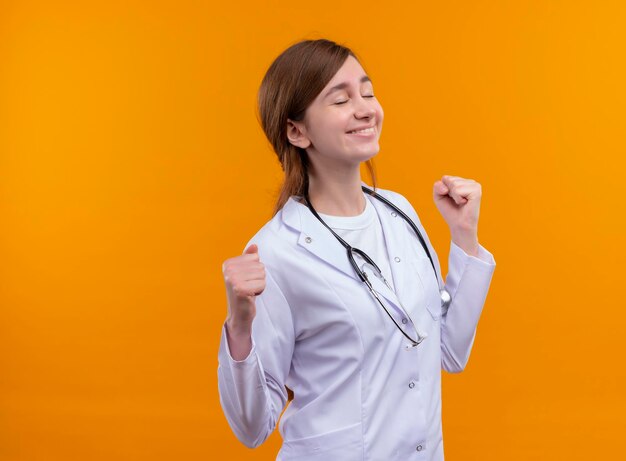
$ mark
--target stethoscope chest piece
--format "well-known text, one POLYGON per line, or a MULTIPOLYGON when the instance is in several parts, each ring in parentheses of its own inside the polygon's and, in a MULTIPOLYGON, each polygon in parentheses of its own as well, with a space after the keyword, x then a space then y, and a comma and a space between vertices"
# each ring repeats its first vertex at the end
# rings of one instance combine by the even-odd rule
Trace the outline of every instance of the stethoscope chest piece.
POLYGON ((447 310, 449 305, 451 301, 451 297, 445 288, 440 290, 441 303, 442 309, 447 310))

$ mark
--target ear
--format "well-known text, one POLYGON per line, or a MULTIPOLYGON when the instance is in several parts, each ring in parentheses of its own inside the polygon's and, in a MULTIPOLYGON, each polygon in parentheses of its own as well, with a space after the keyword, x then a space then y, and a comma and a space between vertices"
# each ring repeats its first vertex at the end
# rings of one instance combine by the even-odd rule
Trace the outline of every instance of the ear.
POLYGON ((305 149, 311 145, 311 141, 309 139, 305 134, 306 130, 302 122, 295 122, 289 119, 287 121, 287 136, 290 143, 295 146, 300 148, 305 149))

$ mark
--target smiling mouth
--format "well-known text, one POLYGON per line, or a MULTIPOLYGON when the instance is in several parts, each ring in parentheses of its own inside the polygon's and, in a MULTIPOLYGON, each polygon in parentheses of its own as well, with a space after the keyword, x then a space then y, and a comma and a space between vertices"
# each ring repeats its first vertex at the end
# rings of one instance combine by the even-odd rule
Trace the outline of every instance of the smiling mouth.
POLYGON ((368 128, 359 130, 355 130, 348 132, 347 133, 347 134, 366 135, 374 134, 375 132, 375 127, 372 127, 368 128))

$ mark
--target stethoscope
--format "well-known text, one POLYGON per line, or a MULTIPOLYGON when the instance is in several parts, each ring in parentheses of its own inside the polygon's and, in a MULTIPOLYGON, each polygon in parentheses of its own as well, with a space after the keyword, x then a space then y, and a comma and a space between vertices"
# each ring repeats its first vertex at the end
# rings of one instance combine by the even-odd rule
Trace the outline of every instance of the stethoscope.
MULTIPOLYGON (((304 196, 306 204, 313 214, 335 237, 346 249, 349 261, 362 282, 366 284, 368 289, 403 335, 411 341, 411 346, 417 346, 426 338, 426 334, 422 333, 415 327, 417 335, 417 340, 413 339, 406 333, 387 309, 377 293, 373 288, 371 283, 365 270, 359 267, 354 257, 355 252, 365 260, 363 267, 368 266, 371 268, 374 275, 385 283, 390 290, 391 287, 374 261, 363 251, 357 248, 351 246, 328 226, 319 215, 313 207, 308 197, 308 192, 305 191, 304 196)), ((362 185, 362 190, 371 196, 376 198, 391 208, 405 220, 415 232, 431 263, 437 283, 439 279, 433 260, 425 241, 419 230, 413 221, 401 210, 391 202, 374 191, 362 185)), ((441 305, 444 310, 448 307, 451 301, 451 296, 443 287, 440 291, 441 305)), ((410 321, 414 325, 407 312, 405 312, 410 321)))

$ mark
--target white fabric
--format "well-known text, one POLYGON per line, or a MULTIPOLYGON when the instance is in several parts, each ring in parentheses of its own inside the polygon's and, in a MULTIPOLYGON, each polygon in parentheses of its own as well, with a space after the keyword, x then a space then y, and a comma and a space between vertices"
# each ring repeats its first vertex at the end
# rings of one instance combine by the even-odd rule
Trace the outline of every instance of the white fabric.
MULTIPOLYGON (((466 366, 495 266, 493 255, 480 245, 478 257, 469 256, 451 241, 445 287, 453 299, 447 311, 441 309, 439 287, 444 286, 440 276, 436 281, 429 260, 410 226, 377 199, 366 196, 380 219, 389 256, 396 294, 375 277, 371 282, 400 324, 402 318, 401 307, 407 309, 415 325, 402 325, 411 337, 417 328, 428 336, 418 347, 407 347, 409 342, 396 328, 354 272, 343 247, 306 207, 291 197, 282 209, 249 241, 258 245, 260 258, 266 268, 266 289, 256 298, 257 312, 252 329, 252 350, 246 359, 237 362, 231 358, 223 325, 219 352, 218 382, 221 405, 232 430, 246 446, 257 447, 271 434, 287 401, 286 386, 294 391, 294 399, 285 410, 278 427, 284 440, 277 460, 319 461, 443 460, 441 417, 441 369, 459 373, 466 366)), ((437 256, 415 211, 404 197, 394 192, 377 189, 378 193, 391 201, 413 219, 424 237, 439 274, 440 268, 437 256)))
MULTIPOLYGON (((363 251, 376 263, 385 279, 393 290, 393 280, 389 263, 389 258, 385 243, 381 224, 374 207, 364 194, 366 207, 362 213, 354 217, 336 216, 318 213, 325 222, 331 228, 352 247, 357 248, 363 251)), ((354 257, 359 267, 361 267, 366 261, 355 253, 354 257)))

